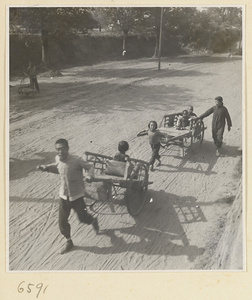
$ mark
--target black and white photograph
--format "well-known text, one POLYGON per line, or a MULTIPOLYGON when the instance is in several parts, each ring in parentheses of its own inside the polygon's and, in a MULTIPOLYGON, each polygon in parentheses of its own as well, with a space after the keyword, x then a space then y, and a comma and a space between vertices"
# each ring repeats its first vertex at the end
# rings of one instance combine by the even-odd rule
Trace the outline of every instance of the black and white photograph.
POLYGON ((245 140, 244 26, 245 18, 244 6, 54 6, 7 6, 7 98, 7 169, 7 267, 8 272, 48 272, 161 271, 246 271, 244 150, 245 140))

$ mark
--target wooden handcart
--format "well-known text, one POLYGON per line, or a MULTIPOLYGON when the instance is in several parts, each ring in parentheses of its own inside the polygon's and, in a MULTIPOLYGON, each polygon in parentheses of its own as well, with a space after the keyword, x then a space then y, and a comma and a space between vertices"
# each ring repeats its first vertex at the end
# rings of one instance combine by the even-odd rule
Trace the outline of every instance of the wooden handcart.
MULTIPOLYGON (((160 142, 162 148, 167 149, 172 146, 176 146, 180 147, 182 155, 183 156, 191 150, 194 153, 198 153, 204 138, 204 131, 206 128, 202 120, 200 119, 191 119, 189 126, 180 129, 176 127, 177 120, 179 113, 168 114, 163 117, 157 130, 165 134, 166 138, 162 138, 160 142)), ((142 130, 136 135, 139 136, 147 135, 148 130, 142 130)))
POLYGON ((27 77, 28 76, 24 76, 21 80, 20 84, 18 88, 18 92, 19 96, 23 98, 24 97, 33 96, 37 94, 37 93, 36 89, 32 88, 31 84, 26 83, 27 77))
POLYGON ((133 216, 135 216, 139 214, 143 208, 147 198, 148 185, 152 183, 148 181, 149 175, 149 163, 141 160, 130 158, 130 162, 123 163, 114 161, 112 157, 90 152, 85 152, 86 160, 94 165, 94 175, 91 184, 100 183, 98 189, 102 190, 102 194, 98 192, 96 197, 88 197, 91 195, 86 195, 87 200, 91 201, 88 205, 98 213, 104 213, 103 208, 109 208, 111 213, 116 213, 117 211, 116 207, 126 205, 128 213, 133 216), (121 174, 113 173, 117 167, 120 163, 125 165, 124 170, 121 174))

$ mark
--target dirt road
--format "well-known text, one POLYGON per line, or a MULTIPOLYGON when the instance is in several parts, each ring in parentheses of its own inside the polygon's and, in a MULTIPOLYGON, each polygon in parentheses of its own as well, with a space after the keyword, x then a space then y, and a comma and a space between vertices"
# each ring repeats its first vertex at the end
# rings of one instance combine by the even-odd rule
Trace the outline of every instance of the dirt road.
MULTIPOLYGON (((213 56, 211 57, 181 57, 162 61, 161 70, 157 71, 157 62, 151 59, 111 62, 62 70, 63 77, 38 77, 42 93, 31 98, 20 98, 17 93, 19 81, 12 81, 10 91, 9 157, 10 161, 9 204, 9 270, 185 270, 210 268, 217 244, 225 227, 226 217, 236 195, 241 176, 240 171, 242 148, 242 61, 240 57, 213 56), (101 233, 96 236, 91 226, 80 225, 73 212, 70 218, 74 248, 69 254, 60 255, 59 250, 65 242, 58 229, 58 190, 59 184, 57 175, 35 171, 36 165, 55 161, 54 144, 57 138, 63 137, 69 140, 70 152, 82 156, 86 150, 109 155, 116 153, 118 140, 126 139, 130 145, 129 156, 149 161, 150 155, 150 148, 146 137, 136 137, 137 132, 146 128, 149 121, 153 119, 159 122, 164 114, 180 111, 192 104, 197 115, 214 105, 214 99, 218 95, 222 96, 232 118, 233 127, 230 133, 226 131, 224 137, 224 157, 216 157, 211 135, 211 116, 204 120, 207 127, 201 151, 196 155, 189 154, 184 158, 178 156, 179 152, 175 147, 162 153, 162 165, 149 175, 153 184, 149 186, 148 202, 140 215, 134 219, 123 208, 120 214, 114 215, 108 212, 98 215, 101 233)), ((240 196, 237 201, 242 201, 240 196)))

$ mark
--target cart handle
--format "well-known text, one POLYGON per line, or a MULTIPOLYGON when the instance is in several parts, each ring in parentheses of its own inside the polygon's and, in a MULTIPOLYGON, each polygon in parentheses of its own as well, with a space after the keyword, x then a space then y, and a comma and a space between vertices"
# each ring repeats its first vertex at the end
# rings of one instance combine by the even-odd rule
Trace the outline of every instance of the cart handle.
MULTIPOLYGON (((103 158, 104 159, 108 159, 113 160, 113 158, 109 156, 101 154, 93 153, 94 152, 85 151, 85 155, 89 155, 103 158)), ((141 163, 146 165, 149 166, 149 162, 146 162, 146 161, 133 158, 130 158, 129 161, 132 161, 136 163, 141 163)))

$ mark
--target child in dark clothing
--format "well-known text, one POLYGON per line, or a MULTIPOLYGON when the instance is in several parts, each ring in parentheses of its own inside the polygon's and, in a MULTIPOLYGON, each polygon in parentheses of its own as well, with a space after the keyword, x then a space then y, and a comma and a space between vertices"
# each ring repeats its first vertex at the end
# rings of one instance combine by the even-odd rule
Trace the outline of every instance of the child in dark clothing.
POLYGON ((182 116, 178 116, 178 118, 176 128, 179 129, 183 129, 188 126, 190 125, 190 121, 189 112, 186 110, 185 109, 182 113, 182 116))
POLYGON ((188 115, 190 118, 195 117, 197 117, 197 115, 193 112, 194 110, 193 106, 190 105, 188 108, 188 115))
POLYGON ((160 144, 160 139, 163 138, 167 139, 167 136, 159 131, 158 129, 157 131, 157 122, 155 121, 151 121, 148 125, 149 130, 148 131, 149 142, 152 150, 152 156, 150 160, 150 170, 153 171, 153 166, 156 159, 158 160, 158 162, 157 166, 159 166, 161 165, 160 154, 159 156, 160 144))
MULTIPOLYGON (((120 141, 118 145, 118 151, 115 155, 113 159, 114 161, 114 163, 110 163, 110 167, 115 171, 112 172, 116 172, 112 175, 125 176, 125 173, 127 173, 129 177, 132 171, 134 166, 133 165, 130 161, 130 159, 129 155, 126 154, 126 150, 127 152, 129 148, 129 145, 127 141, 120 141)), ((106 173, 107 172, 106 174, 109 174, 107 169, 106 173)))
POLYGON ((116 153, 114 157, 114 160, 118 161, 125 162, 129 160, 129 156, 126 154, 126 150, 127 152, 129 148, 129 145, 127 141, 120 141, 118 145, 118 151, 120 151, 116 153))
POLYGON ((193 106, 189 106, 188 109, 189 110, 183 110, 182 115, 179 115, 178 118, 176 125, 175 125, 177 129, 184 129, 186 127, 190 125, 190 121, 196 117, 196 115, 193 111, 193 106))

